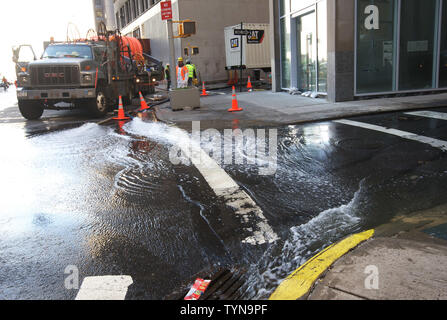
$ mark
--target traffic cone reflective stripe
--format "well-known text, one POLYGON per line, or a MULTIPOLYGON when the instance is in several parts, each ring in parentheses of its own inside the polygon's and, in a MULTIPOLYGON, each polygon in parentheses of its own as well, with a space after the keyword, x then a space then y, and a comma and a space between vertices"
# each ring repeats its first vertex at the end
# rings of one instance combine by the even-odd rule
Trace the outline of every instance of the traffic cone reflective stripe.
POLYGON ((202 91, 201 96, 208 96, 208 95, 205 88, 205 82, 202 82, 202 91))
POLYGON ((247 87, 248 91, 251 92, 253 87, 252 86, 250 76, 248 76, 248 80, 247 87))
POLYGON ((232 88, 233 95, 232 93, 232 107, 229 109, 228 110, 229 112, 242 111, 243 109, 238 107, 238 104, 236 96, 236 91, 234 85, 232 88))
POLYGON ((123 97, 119 96, 119 103, 118 112, 118 116, 113 118, 115 120, 125 120, 130 119, 129 117, 125 116, 122 100, 122 98, 123 97))
POLYGON ((143 111, 149 109, 150 109, 141 93, 142 92, 139 92, 140 100, 141 108, 137 111, 143 111))

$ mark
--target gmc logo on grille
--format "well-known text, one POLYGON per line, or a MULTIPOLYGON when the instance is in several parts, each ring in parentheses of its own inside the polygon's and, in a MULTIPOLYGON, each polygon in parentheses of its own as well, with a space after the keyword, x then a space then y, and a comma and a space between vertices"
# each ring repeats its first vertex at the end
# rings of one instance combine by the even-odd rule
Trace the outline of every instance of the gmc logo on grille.
POLYGON ((45 73, 44 76, 46 78, 64 78, 64 73, 45 73))

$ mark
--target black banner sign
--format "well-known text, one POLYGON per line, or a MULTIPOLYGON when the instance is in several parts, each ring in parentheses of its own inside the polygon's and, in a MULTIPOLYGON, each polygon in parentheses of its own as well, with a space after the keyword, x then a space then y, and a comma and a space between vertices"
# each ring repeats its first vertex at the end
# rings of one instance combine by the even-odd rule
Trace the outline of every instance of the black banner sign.
POLYGON ((247 36, 247 43, 250 44, 258 44, 262 43, 263 39, 264 39, 265 31, 263 30, 249 30, 250 32, 247 36))

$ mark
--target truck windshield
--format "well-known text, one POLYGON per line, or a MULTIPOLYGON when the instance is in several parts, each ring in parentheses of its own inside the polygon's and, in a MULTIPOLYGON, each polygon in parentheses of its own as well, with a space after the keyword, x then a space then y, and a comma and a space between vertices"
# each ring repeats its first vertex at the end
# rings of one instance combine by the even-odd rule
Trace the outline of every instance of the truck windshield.
POLYGON ((85 45, 56 45, 52 46, 48 46, 43 55, 43 59, 50 58, 79 58, 92 59, 92 52, 90 47, 85 45))

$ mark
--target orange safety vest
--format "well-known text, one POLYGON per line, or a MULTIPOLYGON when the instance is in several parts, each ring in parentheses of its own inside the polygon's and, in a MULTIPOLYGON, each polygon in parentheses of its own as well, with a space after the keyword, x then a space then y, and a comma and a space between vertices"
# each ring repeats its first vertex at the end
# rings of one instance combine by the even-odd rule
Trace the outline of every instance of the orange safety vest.
MULTIPOLYGON (((190 73, 189 72, 186 66, 183 66, 181 70, 181 75, 183 80, 185 80, 185 77, 186 73, 190 73)), ((176 69, 176 73, 178 77, 178 75, 179 68, 177 65, 176 69)))

